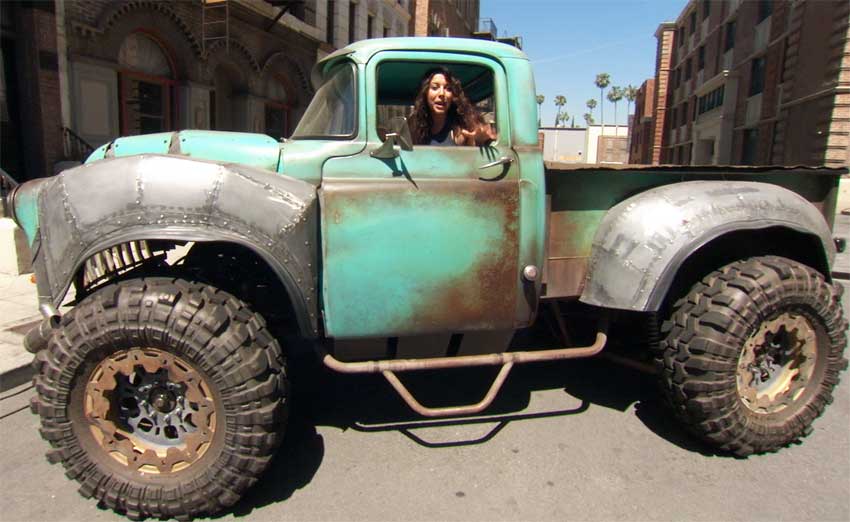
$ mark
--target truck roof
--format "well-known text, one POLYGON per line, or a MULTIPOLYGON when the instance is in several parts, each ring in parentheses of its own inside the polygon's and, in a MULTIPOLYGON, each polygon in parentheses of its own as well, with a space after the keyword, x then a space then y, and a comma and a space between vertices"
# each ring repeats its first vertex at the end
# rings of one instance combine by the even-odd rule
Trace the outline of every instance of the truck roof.
POLYGON ((482 54, 499 58, 508 58, 528 60, 527 55, 519 49, 510 45, 481 39, 449 37, 395 37, 393 38, 378 38, 358 41, 340 49, 327 56, 316 64, 312 73, 312 79, 314 86, 318 86, 322 73, 328 65, 345 56, 357 63, 366 63, 375 54, 382 51, 441 51, 482 54))

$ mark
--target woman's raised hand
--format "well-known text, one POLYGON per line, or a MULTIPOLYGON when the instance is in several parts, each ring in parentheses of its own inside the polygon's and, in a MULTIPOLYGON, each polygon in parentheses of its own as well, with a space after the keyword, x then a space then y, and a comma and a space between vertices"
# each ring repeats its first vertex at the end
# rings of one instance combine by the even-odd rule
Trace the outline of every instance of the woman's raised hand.
POLYGON ((496 139, 497 135, 491 124, 484 123, 479 123, 474 130, 470 130, 462 129, 463 143, 458 143, 460 144, 476 146, 481 146, 486 145, 496 139))

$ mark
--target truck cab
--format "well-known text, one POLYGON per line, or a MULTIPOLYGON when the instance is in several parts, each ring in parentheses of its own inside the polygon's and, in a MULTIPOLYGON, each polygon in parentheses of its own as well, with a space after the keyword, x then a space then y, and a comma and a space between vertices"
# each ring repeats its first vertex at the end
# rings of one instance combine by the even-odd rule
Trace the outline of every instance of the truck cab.
MULTIPOLYGON (((361 42, 332 55, 317 65, 315 75, 326 79, 317 96, 343 78, 357 94, 345 97, 349 104, 348 129, 333 138, 351 148, 350 154, 328 157, 322 165, 319 191, 322 252, 322 297, 326 335, 337 339, 402 336, 471 331, 511 330, 528 325, 534 316, 540 283, 522 278, 524 266, 542 266, 545 218, 543 169, 537 141, 534 100, 521 94, 534 89, 529 63, 522 53, 506 45, 450 38, 438 47, 429 38, 361 42), (411 150, 397 149, 390 158, 375 157, 393 117, 408 114, 426 73, 437 66, 448 68, 462 83, 467 96, 491 120, 499 138, 484 147, 414 145, 411 150)), ((308 122, 309 131, 299 126, 292 137, 295 143, 316 140, 316 131, 308 122)), ((324 106, 311 105, 303 121, 337 121, 317 114, 324 106)), ((289 144, 282 146, 285 159, 289 144)))

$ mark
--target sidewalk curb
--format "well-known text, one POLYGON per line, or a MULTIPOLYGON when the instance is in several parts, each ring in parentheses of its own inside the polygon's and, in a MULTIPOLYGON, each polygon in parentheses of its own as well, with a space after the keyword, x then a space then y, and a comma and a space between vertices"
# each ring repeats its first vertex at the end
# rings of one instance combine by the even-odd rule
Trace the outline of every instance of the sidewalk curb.
POLYGON ((5 392, 11 389, 26 383, 31 380, 35 373, 34 369, 30 363, 25 365, 20 365, 0 373, 0 392, 5 392))
POLYGON ((20 350, 21 357, 15 357, 22 360, 16 361, 10 365, 0 370, 0 393, 5 392, 11 389, 27 382, 32 378, 35 372, 31 364, 32 356, 26 352, 23 346, 23 339, 25 335, 31 328, 36 327, 42 319, 40 315, 35 315, 5 324, 0 327, 0 333, 13 333, 12 339, 6 339, 3 341, 4 345, 13 345, 18 344, 18 350, 20 350))

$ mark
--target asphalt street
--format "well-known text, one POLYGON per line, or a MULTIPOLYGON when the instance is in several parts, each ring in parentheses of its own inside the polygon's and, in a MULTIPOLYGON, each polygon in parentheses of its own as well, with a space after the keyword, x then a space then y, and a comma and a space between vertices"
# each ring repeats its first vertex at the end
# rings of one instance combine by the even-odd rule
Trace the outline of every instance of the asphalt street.
MULTIPOLYGON (((740 459, 716 454, 684 434, 670 418, 655 392, 653 377, 601 360, 570 361, 517 367, 488 415, 460 421, 421 421, 408 412, 381 377, 333 375, 308 356, 300 356, 291 363, 296 397, 286 439, 265 479, 220 521, 320 520, 333 521, 416 520, 850 520, 850 379, 845 372, 832 404, 814 426, 814 432, 802 443, 773 454, 740 459)), ((0 519, 4 521, 124 520, 77 494, 75 484, 64 477, 62 467, 48 464, 43 456, 48 445, 39 438, 37 418, 26 410, 10 413, 26 405, 33 390, 20 387, 2 394, 0 428, 3 458, 0 462, 0 519)), ((433 403, 483 395, 493 369, 421 377, 411 385, 433 403)))

